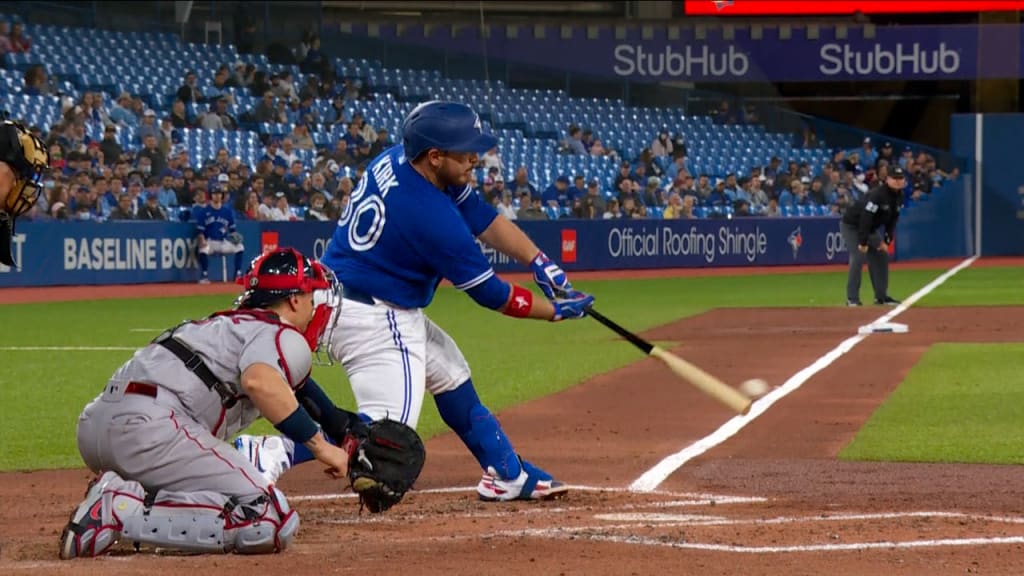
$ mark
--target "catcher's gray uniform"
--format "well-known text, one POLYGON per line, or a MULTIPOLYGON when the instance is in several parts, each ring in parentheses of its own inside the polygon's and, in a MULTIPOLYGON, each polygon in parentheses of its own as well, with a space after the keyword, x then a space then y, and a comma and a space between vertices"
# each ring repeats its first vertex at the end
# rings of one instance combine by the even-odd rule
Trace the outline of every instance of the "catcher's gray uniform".
POLYGON ((77 438, 82 459, 95 473, 106 472, 90 491, 102 490, 103 529, 78 538, 93 538, 78 547, 99 554, 123 536, 126 540, 197 552, 270 552, 283 549, 299 527, 298 515, 289 509, 283 495, 269 484, 246 458, 225 442, 259 418, 259 412, 240 387, 241 374, 252 364, 265 363, 278 370, 293 389, 309 375, 312 362, 310 349, 302 333, 277 321, 275 314, 249 310, 218 314, 202 321, 183 324, 172 335, 197 354, 225 387, 219 395, 170 350, 156 342, 144 347, 118 369, 99 396, 86 406, 79 419, 77 438))

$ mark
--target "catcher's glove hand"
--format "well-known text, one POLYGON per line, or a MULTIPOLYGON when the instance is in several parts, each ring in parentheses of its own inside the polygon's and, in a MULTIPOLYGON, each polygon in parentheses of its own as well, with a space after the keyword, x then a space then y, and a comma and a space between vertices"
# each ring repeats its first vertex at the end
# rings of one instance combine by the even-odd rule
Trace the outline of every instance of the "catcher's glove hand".
POLYGON ((372 422, 368 426, 355 428, 345 442, 352 456, 348 474, 353 490, 359 495, 361 508, 365 507, 372 513, 381 513, 399 503, 418 478, 425 462, 425 450, 421 439, 412 428, 400 422, 386 419, 372 422))

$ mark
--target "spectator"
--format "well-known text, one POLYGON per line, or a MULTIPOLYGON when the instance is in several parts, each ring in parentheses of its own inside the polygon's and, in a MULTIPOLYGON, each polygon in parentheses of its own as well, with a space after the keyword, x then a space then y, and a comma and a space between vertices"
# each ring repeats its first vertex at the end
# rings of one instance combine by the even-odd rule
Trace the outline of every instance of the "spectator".
POLYGON ((587 155, 587 151, 582 142, 582 130, 577 126, 573 125, 569 127, 568 134, 568 139, 566 145, 568 150, 571 155, 587 155))
POLYGON ((650 206, 661 206, 665 205, 664 192, 660 187, 661 183, 660 179, 656 176, 650 176, 647 180, 642 199, 643 204, 650 206))
POLYGON ((865 171, 875 166, 879 154, 873 149, 870 137, 865 137, 862 143, 861 148, 858 154, 861 168, 865 171))
POLYGON ((752 211, 755 213, 762 213, 766 208, 769 200, 768 196, 762 187, 764 176, 750 179, 750 183, 749 200, 751 204, 752 211))
POLYGON ((556 180, 543 194, 541 199, 544 206, 558 209, 561 207, 566 207, 570 205, 570 200, 568 191, 569 179, 567 175, 561 175, 556 180))
POLYGON ((130 94, 126 92, 122 92, 113 106, 112 106, 109 114, 111 122, 119 126, 126 127, 138 127, 140 122, 138 117, 134 112, 132 108, 132 98, 130 94))
POLYGON ((238 130, 238 121, 228 110, 230 99, 222 97, 216 100, 216 112, 220 119, 222 125, 225 130, 238 130))
POLYGON ((665 170, 665 177, 672 181, 674 181, 679 175, 688 171, 687 166, 686 157, 680 154, 676 154, 673 158, 672 162, 665 170))
POLYGON ((535 197, 539 199, 540 197, 534 185, 529 180, 526 166, 520 166, 517 170, 513 181, 509 188, 509 189, 514 195, 519 196, 524 192, 530 193, 531 198, 535 197))
POLYGON ((505 191, 500 198, 496 208, 498 213, 510 220, 516 220, 518 216, 516 211, 512 205, 512 195, 510 191, 505 191))
POLYGON ((145 193, 145 202, 140 208, 137 217, 138 220, 160 221, 165 221, 169 219, 166 211, 160 203, 159 194, 158 190, 147 190, 145 193))
POLYGON ((541 205, 541 197, 532 195, 527 191, 520 194, 520 207, 517 213, 518 220, 545 220, 547 217, 541 205))
POLYGON ((884 161, 886 165, 891 165, 897 161, 893 154, 893 148, 891 142, 886 141, 883 144, 882 148, 875 161, 874 166, 877 171, 880 167, 882 162, 884 161))
POLYGON ((275 109, 274 96, 270 90, 263 93, 260 103, 256 107, 254 111, 254 118, 257 123, 278 123, 277 113, 275 109))
POLYGON ((9 36, 10 34, 10 30, 8 22, 4 20, 0 20, 0 58, 2 58, 13 49, 9 36))
POLYGON ((276 193, 271 189, 269 189, 264 192, 262 197, 263 201, 258 208, 259 215, 259 219, 263 221, 273 221, 276 202, 276 193))
POLYGON ((673 154, 673 144, 669 136, 668 130, 663 128, 651 144, 649 148, 651 155, 657 159, 665 159, 673 154))
POLYGON ((607 201, 607 208, 602 217, 604 219, 618 219, 623 217, 618 199, 612 198, 607 201))
POLYGON ((330 220, 327 214, 327 199, 322 193, 316 192, 311 195, 309 203, 309 208, 306 213, 305 220, 326 221, 330 220))
POLYGON ((620 165, 619 171, 615 178, 613 186, 617 190, 622 190, 621 185, 624 180, 629 180, 632 178, 630 172, 631 165, 630 165, 629 161, 623 161, 620 165))
POLYGON ((194 126, 187 117, 185 103, 179 99, 175 99, 172 105, 170 120, 173 128, 178 129, 191 128, 194 126))
POLYGON ((294 143, 295 148, 302 150, 314 150, 316 147, 306 124, 300 122, 295 125, 291 134, 291 139, 294 143))
POLYGON ((355 112, 352 116, 351 124, 355 124, 358 128, 358 134, 364 142, 372 142, 376 137, 376 133, 372 126, 367 121, 361 112, 355 112))
POLYGON ((117 206, 111 211, 107 219, 113 221, 122 220, 135 220, 135 213, 132 204, 132 196, 128 193, 122 193, 118 198, 117 206))
POLYGON ((184 79, 184 83, 178 90, 176 94, 177 98, 185 103, 200 103, 205 101, 204 97, 202 93, 197 87, 197 77, 193 70, 187 71, 184 79))
MULTIPOLYGON (((692 217, 692 214, 688 216, 683 216, 683 201, 681 196, 677 193, 672 193, 669 197, 667 205, 663 213, 663 219, 676 219, 692 217)), ((692 196, 688 196, 691 200, 692 205, 692 196)))
POLYGON ((40 64, 29 67, 25 72, 23 78, 24 84, 22 94, 33 96, 44 95, 44 96, 53 95, 55 91, 50 83, 47 73, 44 67, 40 64))
POLYGON ((607 204, 604 194, 601 193, 599 183, 596 179, 592 179, 588 184, 586 197, 594 207, 595 211, 595 219, 597 214, 603 215, 606 210, 607 204))
POLYGON ((780 217, 781 213, 779 205, 779 201, 775 198, 770 198, 768 202, 767 206, 763 213, 764 216, 769 217, 780 217))
POLYGON ((160 186, 157 191, 159 203, 165 208, 178 206, 178 196, 173 186, 174 179, 172 171, 166 168, 161 172, 160 179, 160 186))
POLYGON ((241 211, 245 218, 250 220, 257 221, 263 220, 263 216, 261 213, 261 209, 260 194, 254 190, 250 190, 245 196, 246 199, 242 210, 241 211))
POLYGON ((145 158, 149 160, 150 174, 161 174, 166 166, 166 159, 157 146, 156 136, 152 134, 147 134, 143 139, 143 147, 138 153, 137 157, 140 159, 145 158))
POLYGON ((591 198, 584 196, 574 197, 571 217, 578 219, 595 219, 597 213, 592 201, 591 198))
MULTIPOLYGON (((388 131, 383 128, 377 129, 377 136, 370 148, 369 157, 374 158, 391 146, 388 131)), ((501 176, 503 168, 499 163, 499 169, 498 176, 501 176)), ((486 159, 487 154, 485 153, 484 158, 486 159)), ((485 167, 487 164, 485 159, 485 167)))
POLYGON ((726 185, 724 180, 718 179, 716 182, 715 187, 711 192, 705 201, 705 205, 716 210, 716 211, 721 212, 726 206, 730 206, 731 202, 726 192, 726 185))
POLYGON ((319 113, 314 103, 315 95, 306 94, 302 98, 299 105, 299 115, 298 122, 304 124, 308 127, 313 127, 314 129, 321 124, 319 113))
POLYGON ((295 150, 294 141, 289 137, 284 137, 281 142, 281 148, 277 151, 276 156, 282 158, 286 163, 285 167, 289 166, 295 162, 300 160, 295 150))
POLYGON ((504 167, 496 147, 494 147, 484 153, 480 160, 482 167, 489 171, 493 168, 497 169, 496 175, 504 175, 504 167))
POLYGON ((9 38, 12 53, 28 53, 31 49, 32 40, 24 34, 24 28, 22 23, 16 21, 13 25, 9 38))
POLYGON ((618 194, 619 205, 623 211, 625 211, 626 205, 626 199, 631 199, 635 205, 643 203, 640 197, 639 190, 635 187, 636 183, 630 179, 620 180, 618 194))
POLYGON ((586 191, 585 179, 582 174, 576 174, 574 179, 573 186, 569 191, 570 202, 586 197, 587 192, 586 191))
POLYGON ((217 102, 211 102, 206 113, 202 115, 198 122, 200 127, 205 130, 224 130, 225 128, 223 121, 217 110, 218 105, 217 102))
POLYGON ((114 126, 107 126, 104 131, 104 135, 102 140, 99 144, 99 150, 102 154, 105 165, 110 166, 115 165, 119 162, 121 162, 124 155, 123 150, 117 139, 117 128, 114 126))
POLYGON ((70 211, 68 205, 69 200, 67 190, 63 185, 56 185, 48 191, 48 215, 55 220, 68 220, 70 211))
POLYGON ((628 196, 622 201, 622 212, 625 218, 640 219, 646 218, 647 215, 645 206, 641 203, 637 202, 634 197, 628 196))
POLYGON ((274 194, 274 206, 271 210, 271 216, 270 220, 275 221, 292 221, 297 219, 291 211, 286 193, 282 191, 279 191, 274 194))

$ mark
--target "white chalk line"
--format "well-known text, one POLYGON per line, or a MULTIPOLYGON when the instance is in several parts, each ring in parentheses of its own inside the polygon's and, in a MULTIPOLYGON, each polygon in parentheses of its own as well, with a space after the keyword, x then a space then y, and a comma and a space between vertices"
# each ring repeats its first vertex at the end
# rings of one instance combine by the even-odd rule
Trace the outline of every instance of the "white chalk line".
POLYGON ((798 545, 788 546, 747 546, 678 541, 666 541, 662 539, 636 536, 621 536, 586 533, 560 533, 550 530, 534 529, 532 530, 499 532, 485 535, 480 538, 497 537, 519 537, 530 536, 579 541, 583 540, 647 546, 664 547, 702 551, 757 554, 784 553, 860 551, 876 549, 894 549, 977 546, 1019 544, 1024 544, 1024 536, 1004 537, 960 538, 925 540, 798 545))
MULTIPOLYGON (((872 334, 856 334, 842 342, 832 350, 788 379, 785 383, 753 403, 748 414, 733 417, 712 433, 689 445, 679 452, 669 455, 656 465, 644 473, 629 486, 630 490, 641 492, 650 492, 686 463, 723 443, 763 413, 775 403, 799 388, 814 375, 823 370, 872 334)), ((871 325, 888 322, 911 307, 915 303, 938 287, 958 272, 971 265, 978 258, 974 255, 947 271, 913 294, 892 310, 875 320, 871 325)))
MULTIPOLYGON (((734 496, 702 493, 661 491, 651 491, 647 494, 677 498, 694 505, 757 503, 768 501, 762 497, 734 496)), ((288 501, 319 501, 341 499, 353 499, 357 496, 351 492, 333 493, 289 496, 288 501)), ((409 495, 424 494, 453 494, 469 492, 475 492, 476 486, 467 487, 444 487, 410 491, 409 495)), ((584 485, 568 485, 570 491, 605 493, 627 493, 632 491, 624 488, 588 486, 584 485)), ((666 502, 660 505, 668 505, 666 502)))

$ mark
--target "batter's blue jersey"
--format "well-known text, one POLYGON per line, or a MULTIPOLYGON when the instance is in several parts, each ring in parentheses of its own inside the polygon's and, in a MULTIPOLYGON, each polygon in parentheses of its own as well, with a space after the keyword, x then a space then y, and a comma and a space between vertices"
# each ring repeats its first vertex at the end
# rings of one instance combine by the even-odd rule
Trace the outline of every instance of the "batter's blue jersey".
POLYGON ((201 209, 198 214, 194 216, 198 227, 207 240, 211 240, 220 241, 224 240, 228 233, 235 231, 235 223, 233 210, 226 205, 222 205, 219 209, 215 209, 208 205, 201 209))
POLYGON ((335 272, 342 285, 404 308, 424 308, 431 302, 437 286, 442 279, 447 279, 458 289, 467 290, 481 284, 494 276, 494 270, 474 239, 493 222, 498 213, 469 186, 441 191, 415 171, 405 157, 403 147, 398 145, 384 151, 371 162, 350 199, 321 261, 335 272))

